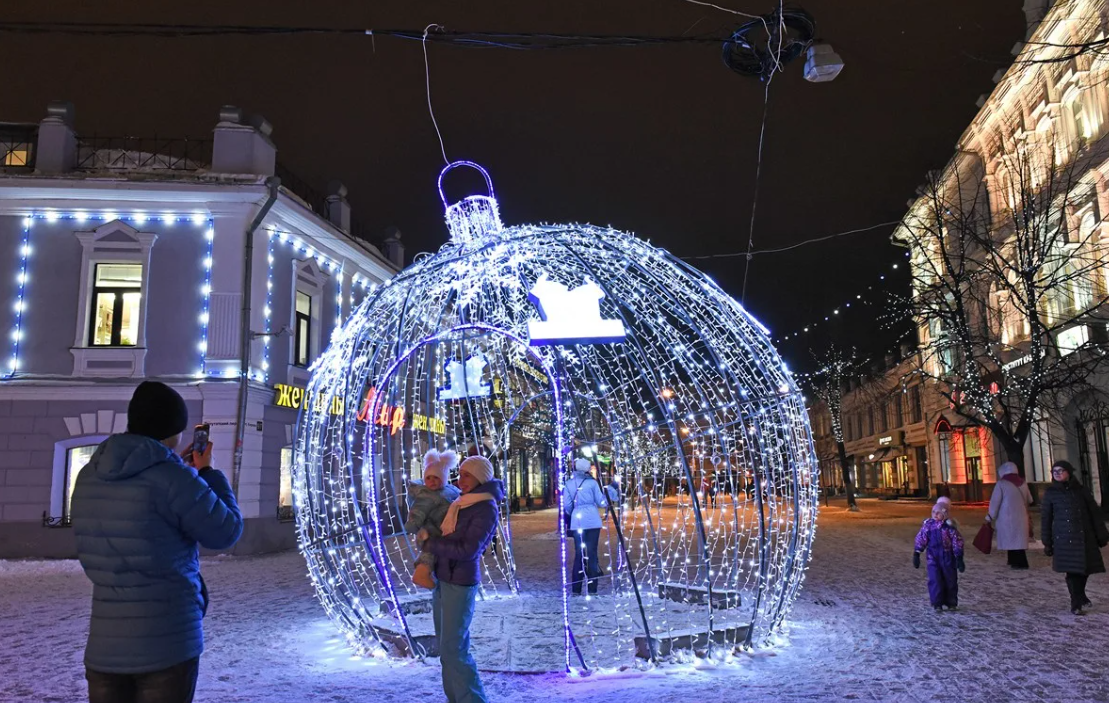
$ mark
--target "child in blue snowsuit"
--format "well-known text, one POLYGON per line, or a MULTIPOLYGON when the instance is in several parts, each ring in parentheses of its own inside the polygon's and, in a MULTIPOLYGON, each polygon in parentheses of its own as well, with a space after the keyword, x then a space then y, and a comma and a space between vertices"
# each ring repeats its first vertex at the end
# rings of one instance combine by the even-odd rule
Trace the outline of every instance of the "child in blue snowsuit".
MULTIPOLYGON (((450 506, 461 494, 458 488, 447 483, 452 469, 457 465, 458 457, 454 451, 439 452, 433 449, 428 451, 424 458, 423 483, 413 481, 409 486, 409 514, 404 528, 407 534, 415 535, 424 529, 430 536, 438 536, 442 534, 440 526, 450 506)), ((414 568, 412 580, 415 585, 431 590, 435 588, 435 582, 432 576, 437 558, 431 552, 421 551, 414 568)), ((417 548, 422 550, 422 540, 417 537, 417 548)))
POLYGON ((915 539, 913 561, 914 568, 920 568, 920 554, 926 551, 929 595, 931 604, 938 613, 945 607, 954 611, 958 605, 958 573, 965 571, 964 556, 964 541, 953 520, 949 518, 947 505, 938 501, 933 508, 931 518, 925 520, 915 539))

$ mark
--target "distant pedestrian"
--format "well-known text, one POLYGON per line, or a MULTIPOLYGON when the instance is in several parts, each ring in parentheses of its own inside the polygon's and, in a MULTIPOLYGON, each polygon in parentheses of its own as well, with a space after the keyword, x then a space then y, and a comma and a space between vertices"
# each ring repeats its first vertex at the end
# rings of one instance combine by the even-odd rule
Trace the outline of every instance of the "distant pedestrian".
POLYGON ((93 586, 91 622, 84 658, 90 703, 189 703, 193 698, 203 646, 202 620, 209 605, 208 592, 200 573, 198 546, 222 550, 235 544, 243 530, 242 517, 228 481, 221 472, 210 467, 212 445, 186 447, 183 459, 174 452, 188 423, 188 409, 179 394, 162 383, 144 382, 136 388, 127 410, 128 433, 111 436, 99 445, 87 466, 79 473, 72 501, 73 526, 80 563, 93 586))
POLYGON ((614 474, 612 478, 605 487, 605 496, 608 503, 613 509, 618 515, 622 500, 621 493, 622 493, 618 475, 614 474))
POLYGON ((993 490, 986 519, 995 529, 997 549, 1006 551, 1008 565, 1013 569, 1025 569, 1029 568, 1026 552, 1030 537, 1030 526, 1028 507, 1032 502, 1032 497, 1026 482, 1019 474, 1018 466, 1011 462, 1006 462, 999 467, 998 472, 999 478, 993 490))
POLYGON ((600 485, 590 473, 590 462, 586 458, 575 459, 573 475, 567 479, 563 488, 563 507, 567 522, 567 528, 573 539, 575 547, 572 567, 571 586, 574 595, 582 594, 583 581, 587 582, 588 594, 597 594, 599 579, 602 574, 599 556, 599 539, 602 523, 600 511, 606 509, 607 501, 600 485))
POLYGON ((1109 532, 1092 495, 1075 477, 1073 466, 1065 461, 1056 461, 1052 468, 1052 484, 1045 490, 1042 502, 1042 539, 1046 555, 1053 558, 1053 571, 1066 574, 1072 614, 1079 615, 1092 605, 1084 590, 1090 574, 1106 572, 1100 549, 1109 545, 1109 532))
POLYGON ((422 550, 436 556, 435 571, 437 582, 432 596, 434 626, 439 646, 443 689, 448 701, 455 703, 484 703, 488 701, 470 647, 470 631, 481 580, 481 558, 496 534, 499 518, 499 503, 504 497, 503 483, 494 477, 494 469, 489 460, 480 456, 470 456, 459 465, 459 486, 462 495, 452 502, 441 525, 442 536, 432 536, 425 530, 420 530, 416 539, 422 542, 422 550))
POLYGON ((953 611, 958 607, 958 573, 965 571, 963 538, 949 517, 946 504, 937 501, 930 518, 925 520, 915 539, 913 561, 914 568, 920 568, 922 552, 926 554, 929 594, 931 604, 938 613, 945 607, 953 611))

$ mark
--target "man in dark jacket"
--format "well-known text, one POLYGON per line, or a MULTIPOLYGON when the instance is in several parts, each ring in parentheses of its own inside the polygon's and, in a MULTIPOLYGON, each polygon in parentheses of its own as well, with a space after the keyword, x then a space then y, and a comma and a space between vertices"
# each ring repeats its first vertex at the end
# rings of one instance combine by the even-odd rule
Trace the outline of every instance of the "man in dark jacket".
POLYGON ((203 644, 202 620, 208 604, 207 592, 200 574, 198 546, 219 550, 232 546, 242 534, 242 517, 229 483, 221 472, 210 467, 211 443, 201 452, 186 451, 187 463, 173 451, 188 423, 188 410, 181 396, 164 384, 146 381, 137 388, 128 407, 128 432, 105 439, 78 476, 72 502, 72 519, 80 563, 94 586, 91 620, 85 656, 90 703, 188 703, 192 701, 203 644))
POLYGON ((1045 490, 1042 502, 1042 538, 1046 555, 1053 558, 1053 571, 1066 574, 1072 613, 1079 616, 1091 604, 1086 595, 1085 589, 1089 574, 1106 572, 1100 549, 1109 545, 1109 531, 1091 494, 1075 477, 1073 468, 1067 461, 1056 461, 1052 468, 1052 484, 1045 490))

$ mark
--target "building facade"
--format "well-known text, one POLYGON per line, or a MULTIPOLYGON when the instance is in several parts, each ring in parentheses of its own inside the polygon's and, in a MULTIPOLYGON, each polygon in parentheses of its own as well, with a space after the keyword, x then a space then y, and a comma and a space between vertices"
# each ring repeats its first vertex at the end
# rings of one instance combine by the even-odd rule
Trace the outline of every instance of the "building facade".
MULTIPOLYGON (((996 88, 978 101, 980 110, 959 140, 956 153, 934 180, 952 192, 981 192, 985 196, 975 203, 975 215, 996 222, 1008 216, 1010 222, 1031 216, 1021 203, 1021 192, 1043 193, 1052 186, 1052 173, 1067 173, 1065 201, 1057 203, 1061 214, 1049 227, 1061 233, 1059 261, 1080 257, 1105 260, 1106 214, 1109 210, 1109 141, 1105 140, 1109 114, 1109 54, 1104 47, 1109 31, 1109 2, 1099 0, 1025 0, 1029 34, 1014 47, 1015 63, 995 76, 996 88)), ((1052 461, 1065 458, 1079 467, 1079 475, 1102 505, 1109 507, 1109 379, 1103 374, 1092 377, 1091 389, 1071 398, 1065 407, 1037 410, 1024 449, 1025 471, 1035 493, 1049 480, 1052 461)), ((942 399, 924 414, 933 486, 959 499, 988 500, 996 469, 1007 453, 987 429, 958 416, 942 399)), ((1107 337, 1103 301, 1109 300, 1109 266, 1092 266, 1090 275, 1074 275, 1035 303, 1051 331, 1053 354, 1101 354, 1107 337)), ((1003 383, 1029 365, 1031 342, 1028 328, 1005 291, 999 289, 985 304, 979 322, 989 327, 997 359, 982 363, 1003 383)), ((922 194, 909 204, 909 210, 893 241, 909 248, 915 279, 943 274, 944 264, 937 252, 921 245, 913 232, 935 207, 934 195, 922 194)), ((924 364, 951 364, 937 350, 946 332, 923 320, 919 330, 924 364)), ((942 370, 927 367, 927 376, 942 375, 942 370)))
POLYGON ((404 264, 399 235, 391 234, 382 251, 354 236, 345 188, 336 184, 326 196, 309 189, 279 168, 268 122, 224 107, 210 140, 82 140, 74 130, 72 107, 54 103, 38 125, 0 125, 0 270, 11 274, 0 316, 6 346, 0 380, 0 557, 74 555, 68 507, 75 478, 100 441, 126 429, 126 408, 133 389, 143 379, 158 379, 174 387, 188 403, 191 424, 210 424, 214 463, 231 477, 246 523, 238 554, 295 547, 290 476, 292 439, 299 409, 315 400, 304 395, 312 363, 353 308, 404 264))

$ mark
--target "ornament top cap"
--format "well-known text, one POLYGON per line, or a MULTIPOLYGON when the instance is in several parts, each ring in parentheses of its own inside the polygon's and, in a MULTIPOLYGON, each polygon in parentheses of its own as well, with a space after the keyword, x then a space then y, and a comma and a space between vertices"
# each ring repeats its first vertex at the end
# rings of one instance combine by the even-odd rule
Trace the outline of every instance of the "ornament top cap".
POLYGON ((440 173, 438 179, 438 192, 445 209, 445 218, 452 240, 463 243, 498 233, 503 227, 490 176, 486 170, 476 163, 469 161, 456 161, 448 164, 440 173), (472 195, 452 204, 448 203, 443 187, 443 180, 447 173, 458 167, 468 167, 476 170, 484 177, 487 188, 487 195, 472 195))

